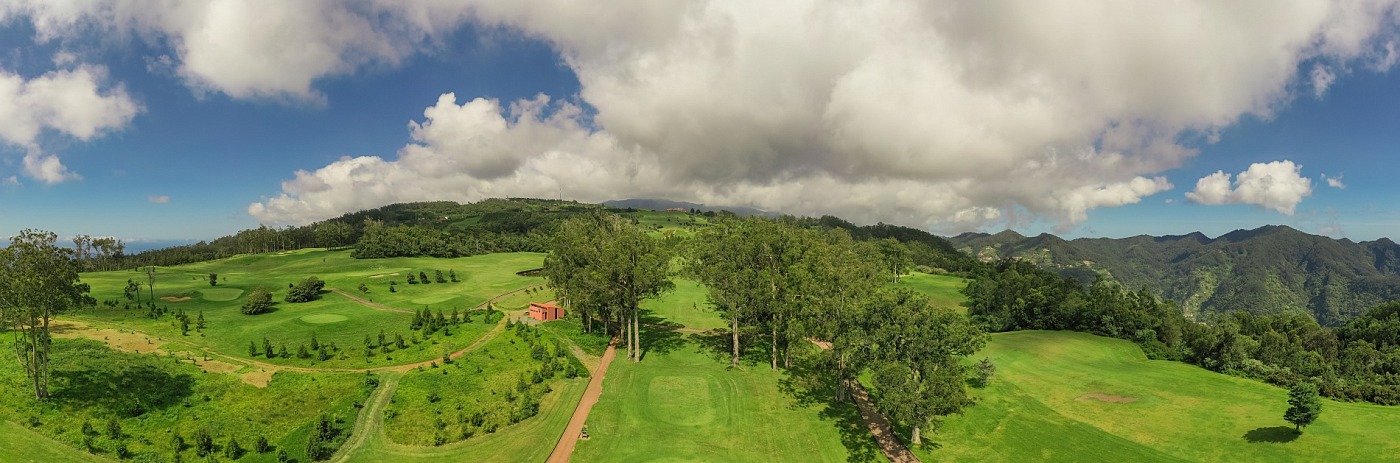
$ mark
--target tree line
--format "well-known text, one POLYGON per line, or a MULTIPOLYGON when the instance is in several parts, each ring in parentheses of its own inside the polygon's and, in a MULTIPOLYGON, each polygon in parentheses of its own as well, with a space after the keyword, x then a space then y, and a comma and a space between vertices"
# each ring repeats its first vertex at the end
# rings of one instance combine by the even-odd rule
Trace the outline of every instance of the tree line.
POLYGON ((552 253, 546 258, 544 272, 550 285, 582 319, 584 331, 600 328, 626 341, 629 358, 637 362, 643 349, 638 332, 647 328, 638 323, 638 303, 670 290, 672 275, 694 278, 707 288, 709 301, 729 323, 731 365, 737 366, 751 346, 766 350, 769 367, 807 376, 832 391, 834 400, 846 400, 850 386, 862 372, 872 372, 875 385, 882 393, 877 405, 889 418, 912 426, 916 442, 922 430, 937 425, 937 417, 958 411, 969 402, 965 389, 967 371, 960 359, 985 345, 985 335, 951 308, 933 306, 925 296, 890 283, 906 264, 908 251, 896 240, 857 241, 843 228, 824 229, 798 218, 743 218, 722 214, 687 241, 651 239, 629 220, 607 213, 597 213, 565 221, 556 234, 552 253), (810 368, 792 368, 798 361, 817 366, 810 368))
POLYGON ((1313 383, 1322 395, 1343 400, 1362 400, 1385 405, 1400 405, 1400 301, 1376 306, 1335 330, 1320 325, 1309 315, 1298 311, 1259 316, 1246 311, 1229 312, 1207 322, 1188 319, 1177 305, 1162 301, 1145 288, 1132 292, 1102 277, 1086 287, 1076 280, 1062 277, 1024 261, 1006 259, 981 268, 965 290, 969 316, 984 329, 995 332, 1034 329, 1080 331, 1134 341, 1150 358, 1183 361, 1214 371, 1290 387, 1303 383, 1313 383))

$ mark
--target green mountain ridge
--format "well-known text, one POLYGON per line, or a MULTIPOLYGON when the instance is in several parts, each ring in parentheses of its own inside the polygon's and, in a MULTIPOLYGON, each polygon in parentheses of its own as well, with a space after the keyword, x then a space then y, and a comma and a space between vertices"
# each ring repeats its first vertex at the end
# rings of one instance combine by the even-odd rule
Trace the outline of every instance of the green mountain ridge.
POLYGON ((1400 245, 1386 238, 1361 243, 1310 234, 1285 226, 1271 225, 1249 230, 1236 230, 1213 239, 1199 232, 1170 236, 1136 236, 1124 238, 1085 238, 1066 240, 1047 233, 1030 238, 1008 230, 995 234, 965 233, 948 239, 958 249, 983 261, 1005 258, 1024 259, 1087 283, 1100 276, 1111 278, 1131 288, 1146 287, 1165 298, 1181 303, 1188 314, 1208 318, 1225 311, 1245 310, 1259 315, 1291 311, 1308 313, 1327 326, 1338 326, 1370 307, 1400 297, 1400 245))

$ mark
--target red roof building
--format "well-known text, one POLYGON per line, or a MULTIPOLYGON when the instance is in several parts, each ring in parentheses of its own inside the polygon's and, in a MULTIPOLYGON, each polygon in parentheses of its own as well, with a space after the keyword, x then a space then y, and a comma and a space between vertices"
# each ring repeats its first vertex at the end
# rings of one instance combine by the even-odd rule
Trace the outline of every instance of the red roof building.
POLYGON ((528 312, 531 318, 542 321, 556 320, 562 318, 566 312, 562 307, 549 303, 535 303, 531 302, 528 312))

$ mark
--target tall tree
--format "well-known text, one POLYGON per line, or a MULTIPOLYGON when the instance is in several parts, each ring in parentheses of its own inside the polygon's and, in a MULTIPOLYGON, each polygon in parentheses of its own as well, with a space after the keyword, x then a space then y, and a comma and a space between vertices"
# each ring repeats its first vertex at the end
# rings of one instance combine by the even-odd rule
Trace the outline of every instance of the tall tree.
POLYGON ((14 335, 15 352, 31 382, 38 400, 49 397, 50 320, 55 315, 77 307, 92 305, 95 301, 87 295, 90 287, 79 280, 80 265, 73 250, 57 246, 55 233, 25 229, 20 235, 11 238, 9 246, 0 251, 0 317, 9 324, 14 335))
POLYGON ((1285 420, 1295 425, 1295 431, 1301 433, 1301 428, 1309 425, 1319 417, 1322 409, 1322 405, 1318 389, 1312 382, 1301 382, 1296 384, 1291 388, 1288 402, 1290 406, 1286 411, 1284 416, 1285 420))
POLYGON ((611 304, 616 308, 619 322, 626 327, 622 332, 627 342, 629 360, 641 361, 639 306, 641 301, 658 296, 674 287, 669 278, 670 254, 635 224, 614 214, 600 212, 587 214, 565 221, 555 239, 555 250, 546 260, 546 276, 566 298, 577 298, 588 305, 611 304), (568 271, 577 271, 579 275, 569 276, 568 271))

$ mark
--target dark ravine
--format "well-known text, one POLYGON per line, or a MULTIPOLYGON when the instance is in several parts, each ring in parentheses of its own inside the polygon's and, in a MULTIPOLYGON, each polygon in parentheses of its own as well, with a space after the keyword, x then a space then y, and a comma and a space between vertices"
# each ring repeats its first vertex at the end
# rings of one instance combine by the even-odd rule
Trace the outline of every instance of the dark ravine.
POLYGON ((1258 314, 1298 311, 1309 313, 1325 326, 1338 326, 1374 305, 1400 298, 1400 245, 1386 238, 1362 243, 1308 234, 1286 226, 1270 225, 1251 230, 1238 230, 1212 239, 1199 232, 1173 236, 1138 236, 1118 239, 1102 238, 1063 239, 1047 233, 1029 238, 1008 230, 996 234, 966 233, 948 239, 960 250, 984 261, 1012 257, 1030 260, 1043 267, 1088 283, 1101 274, 1115 279, 1131 289, 1145 286, 1165 299, 1181 303, 1188 313, 1209 318, 1213 313, 1243 310, 1258 314))

